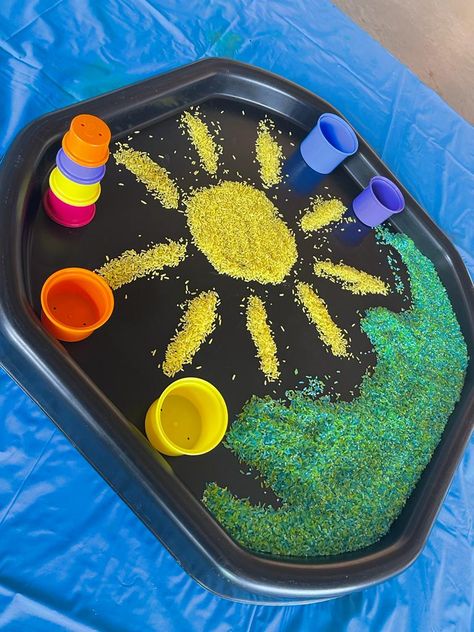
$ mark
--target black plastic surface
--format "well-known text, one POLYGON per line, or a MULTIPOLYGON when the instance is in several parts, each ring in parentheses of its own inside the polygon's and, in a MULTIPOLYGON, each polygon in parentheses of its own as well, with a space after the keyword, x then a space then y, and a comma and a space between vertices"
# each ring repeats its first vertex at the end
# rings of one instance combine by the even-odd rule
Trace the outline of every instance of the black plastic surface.
MULTIPOLYGON (((293 274, 282 286, 262 286, 235 281, 215 273, 203 255, 190 245, 191 256, 164 281, 142 279, 116 291, 116 309, 110 323, 83 343, 63 346, 47 337, 37 321, 39 291, 46 277, 57 268, 72 265, 94 268, 130 247, 138 250, 168 237, 190 239, 184 214, 163 210, 128 173, 110 160, 95 221, 83 230, 67 230, 49 221, 41 207, 41 197, 62 135, 73 115, 85 111, 102 116, 112 128, 113 142, 126 139, 134 148, 165 156, 164 163, 183 189, 211 183, 203 170, 195 177, 189 164, 189 142, 176 128, 180 111, 197 102, 208 118, 220 121, 224 138, 224 166, 231 171, 259 183, 253 156, 256 126, 266 113, 275 121, 286 155, 290 155, 321 112, 335 110, 315 96, 266 72, 226 60, 207 60, 50 115, 33 123, 19 136, 4 162, 0 175, 0 206, 2 267, 0 348, 5 369, 24 387, 158 537, 191 575, 214 592, 236 599, 271 602, 304 601, 327 598, 375 583, 404 569, 420 552, 472 429, 472 372, 470 368, 461 400, 448 425, 442 441, 409 502, 387 536, 377 544, 356 554, 313 560, 280 560, 255 556, 236 545, 199 503, 205 483, 213 480, 252 500, 279 503, 271 491, 262 486, 257 474, 242 466, 223 446, 200 458, 165 459, 150 448, 143 435, 143 420, 147 407, 169 381, 157 366, 180 318, 186 279, 193 290, 216 288, 221 298, 222 325, 182 375, 199 375, 217 384, 227 400, 231 421, 252 393, 279 396, 309 375, 340 373, 338 391, 346 399, 375 359, 366 337, 353 325, 357 311, 376 304, 398 311, 408 303, 398 294, 382 297, 355 297, 330 284, 317 281, 340 324, 351 332, 352 346, 360 361, 337 360, 325 350, 292 297, 293 274), (242 301, 253 289, 267 299, 278 345, 284 358, 282 386, 265 386, 242 315, 242 301)), ((448 290, 470 349, 473 335, 473 286, 455 249, 408 194, 407 208, 394 227, 407 233, 434 262, 448 290)), ((348 204, 374 173, 390 174, 360 138, 360 152, 321 185, 316 192, 333 194, 348 204)), ((392 274, 370 235, 361 247, 349 248, 333 237, 318 245, 317 256, 346 262, 389 279, 392 274)), ((309 200, 280 187, 276 203, 291 227, 309 200)), ((296 268, 299 279, 312 281, 310 265, 315 254, 314 240, 297 238, 301 264, 296 268)))

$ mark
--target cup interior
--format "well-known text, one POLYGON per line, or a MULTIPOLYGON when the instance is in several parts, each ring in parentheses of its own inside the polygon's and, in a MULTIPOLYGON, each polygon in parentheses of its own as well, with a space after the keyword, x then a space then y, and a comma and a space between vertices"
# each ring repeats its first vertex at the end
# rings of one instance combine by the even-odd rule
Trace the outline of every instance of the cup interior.
POLYGON ((219 393, 210 384, 185 380, 178 380, 168 392, 164 394, 159 411, 159 419, 162 429, 168 440, 181 451, 195 453, 204 453, 215 447, 221 440, 227 425, 227 414, 225 405, 219 393))
POLYGON ((379 203, 381 204, 393 213, 401 211, 404 206, 404 199, 402 193, 395 184, 384 178, 374 178, 371 182, 371 187, 373 194, 379 203))
POLYGON ((65 277, 50 285, 45 297, 45 305, 52 319, 68 327, 79 328, 92 328, 97 326, 108 316, 109 302, 100 283, 78 277, 65 277))
POLYGON ((320 129, 322 134, 328 143, 337 150, 344 154, 351 155, 357 150, 358 144, 356 135, 350 126, 342 119, 334 115, 321 115, 319 123, 320 129))

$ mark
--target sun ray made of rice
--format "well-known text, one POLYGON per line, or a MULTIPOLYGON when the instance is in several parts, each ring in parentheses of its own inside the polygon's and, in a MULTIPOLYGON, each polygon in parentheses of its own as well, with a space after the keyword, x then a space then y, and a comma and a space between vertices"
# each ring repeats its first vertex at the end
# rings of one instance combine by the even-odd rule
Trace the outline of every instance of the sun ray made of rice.
POLYGON ((312 202, 311 206, 303 216, 300 221, 301 229, 306 232, 316 231, 332 223, 340 221, 347 210, 342 201, 336 198, 325 200, 318 195, 312 202))
POLYGON ((338 282, 342 288, 354 294, 364 295, 369 294, 375 294, 388 295, 390 287, 380 278, 350 266, 343 263, 336 264, 328 260, 324 261, 316 261, 314 265, 314 271, 317 276, 329 279, 338 282))
POLYGON ((213 135, 208 126, 202 119, 198 112, 193 113, 187 111, 182 114, 180 121, 180 126, 188 135, 191 142, 198 154, 201 165, 210 175, 216 175, 219 162, 219 156, 223 149, 216 143, 213 135))
POLYGON ((156 163, 146 152, 135 150, 127 146, 127 145, 118 144, 119 149, 113 153, 115 161, 118 165, 122 165, 136 177, 137 181, 145 185, 147 191, 167 209, 174 209, 178 208, 179 198, 179 193, 178 188, 165 168, 156 163))
POLYGON ((202 292, 187 303, 179 328, 167 347, 162 368, 164 374, 171 378, 182 369, 186 364, 190 364, 203 343, 215 328, 219 298, 215 291, 211 290, 202 292))
POLYGON ((322 341, 327 345, 335 356, 347 357, 349 355, 348 348, 348 341, 344 333, 333 320, 328 310, 326 303, 318 295, 310 285, 303 282, 299 282, 296 287, 296 294, 297 300, 301 303, 310 322, 314 324, 322 341))
POLYGON ((260 361, 260 368, 269 381, 273 381, 278 380, 280 376, 279 365, 277 354, 277 350, 272 331, 269 324, 266 308, 262 300, 256 296, 250 296, 248 300, 246 315, 246 323, 257 351, 257 356, 260 361))
POLYGON ((108 261, 95 271, 107 281, 111 289, 115 290, 139 278, 147 276, 154 276, 165 267, 176 267, 183 261, 186 255, 186 243, 171 241, 169 242, 156 245, 139 253, 132 249, 124 251, 121 255, 108 261))
POLYGON ((278 142, 274 139, 271 132, 275 127, 273 122, 269 119, 264 119, 259 122, 255 147, 256 156, 259 166, 259 172, 264 187, 268 188, 280 183, 282 179, 282 173, 283 153, 282 148, 278 142))

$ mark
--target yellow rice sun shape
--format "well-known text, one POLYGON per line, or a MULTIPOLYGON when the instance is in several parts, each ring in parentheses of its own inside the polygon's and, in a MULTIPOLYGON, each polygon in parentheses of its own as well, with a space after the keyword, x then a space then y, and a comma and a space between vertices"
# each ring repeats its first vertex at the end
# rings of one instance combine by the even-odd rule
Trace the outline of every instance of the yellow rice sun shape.
MULTIPOLYGON (((188 226, 194 243, 217 272, 235 278, 264 285, 283 283, 299 260, 295 235, 282 218, 278 209, 263 191, 245 182, 217 179, 223 149, 216 141, 217 133, 212 131, 199 109, 181 114, 179 126, 188 137, 202 168, 218 182, 193 191, 184 197, 166 169, 144 152, 138 151, 125 144, 119 144, 114 156, 116 163, 128 169, 165 208, 178 210, 180 197, 183 197, 188 226)), ((188 302, 177 330, 166 350, 162 365, 163 372, 170 378, 192 362, 200 347, 213 331, 218 320, 219 296, 215 290, 202 291, 188 302)), ((140 277, 155 275, 165 267, 177 266, 186 256, 186 243, 170 241, 139 252, 129 249, 116 258, 106 262, 98 271, 114 290, 140 277)), ((348 334, 333 321, 326 304, 313 287, 304 282, 296 281, 294 295, 322 340, 335 356, 350 356, 348 334)), ((264 301, 253 293, 246 300, 246 324, 255 346, 261 369, 267 380, 274 381, 280 378, 278 352, 264 301)), ((263 188, 269 189, 283 181, 283 151, 276 139, 274 123, 266 117, 258 125, 255 144, 255 155, 263 188)), ((357 294, 373 293, 387 295, 389 286, 379 278, 339 262, 315 260, 314 273, 340 283, 343 288, 357 294)), ((310 232, 341 220, 346 209, 339 200, 316 198, 301 218, 300 230, 310 232)))

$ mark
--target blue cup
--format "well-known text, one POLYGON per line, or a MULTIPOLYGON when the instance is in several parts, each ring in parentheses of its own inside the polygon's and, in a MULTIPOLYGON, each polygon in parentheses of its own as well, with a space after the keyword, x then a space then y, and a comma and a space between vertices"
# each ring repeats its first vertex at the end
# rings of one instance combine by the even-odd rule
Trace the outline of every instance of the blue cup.
POLYGON ((326 175, 332 172, 343 160, 357 151, 358 147, 358 140, 354 131, 350 125, 340 117, 329 113, 325 113, 320 116, 316 125, 302 142, 300 146, 300 151, 304 160, 309 167, 320 174, 326 175))
POLYGON ((380 224, 394 214, 402 211, 405 205, 405 201, 402 193, 395 183, 388 179, 382 176, 376 176, 370 179, 368 186, 353 200, 352 206, 355 216, 364 224, 372 228, 380 224))

